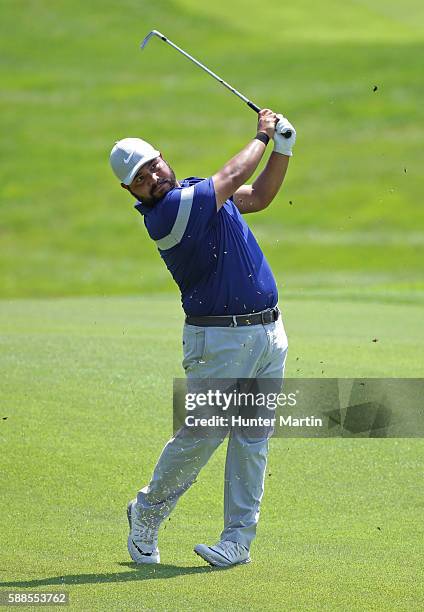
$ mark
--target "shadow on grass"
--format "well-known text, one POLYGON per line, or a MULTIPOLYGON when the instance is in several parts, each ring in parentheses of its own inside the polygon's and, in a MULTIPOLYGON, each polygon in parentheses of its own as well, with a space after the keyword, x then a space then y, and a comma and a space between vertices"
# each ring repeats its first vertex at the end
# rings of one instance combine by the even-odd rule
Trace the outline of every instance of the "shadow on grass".
POLYGON ((208 566, 179 566, 167 564, 149 565, 138 565, 134 563, 126 562, 122 562, 117 565, 130 568, 134 571, 125 571, 114 573, 104 573, 74 574, 54 576, 50 577, 30 580, 18 580, 3 582, 0 581, 0 587, 40 587, 50 585, 56 585, 60 586, 74 584, 107 583, 112 583, 158 579, 168 579, 183 575, 201 573, 208 573, 221 569, 208 566))

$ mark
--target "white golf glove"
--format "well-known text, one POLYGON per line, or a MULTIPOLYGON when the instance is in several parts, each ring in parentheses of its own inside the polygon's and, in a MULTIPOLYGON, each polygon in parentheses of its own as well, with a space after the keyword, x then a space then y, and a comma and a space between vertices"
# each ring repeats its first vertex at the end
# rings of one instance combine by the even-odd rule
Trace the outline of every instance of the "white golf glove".
POLYGON ((289 156, 292 156, 292 147, 294 146, 296 139, 296 131, 292 124, 286 118, 281 115, 278 115, 279 121, 277 124, 273 138, 274 142, 274 150, 275 152, 289 156), (292 131, 290 138, 286 138, 283 134, 288 130, 292 131))

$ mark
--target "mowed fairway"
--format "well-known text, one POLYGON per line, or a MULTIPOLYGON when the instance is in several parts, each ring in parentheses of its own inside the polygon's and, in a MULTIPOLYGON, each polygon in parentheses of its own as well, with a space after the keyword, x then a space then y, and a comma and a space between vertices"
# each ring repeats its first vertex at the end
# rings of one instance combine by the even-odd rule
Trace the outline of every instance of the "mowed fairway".
MULTIPOLYGON (((1 588, 65 589, 70 592, 72 608, 79 610, 229 610, 233 608, 303 610, 422 610, 424 576, 422 471, 424 443, 415 439, 361 440, 272 440, 259 535, 252 550, 253 564, 225 571, 209 569, 191 550, 197 542, 214 542, 221 530, 224 447, 220 448, 160 532, 162 566, 155 568, 138 568, 127 558, 125 505, 131 495, 148 480, 160 450, 171 433, 172 376, 180 376, 181 315, 175 295, 146 298, 90 298, 2 301, 1 306, 1 492, 1 588), (166 327, 159 321, 166 316, 166 327)), ((340 301, 281 300, 290 343, 287 376, 422 376, 422 347, 421 306, 340 301)))

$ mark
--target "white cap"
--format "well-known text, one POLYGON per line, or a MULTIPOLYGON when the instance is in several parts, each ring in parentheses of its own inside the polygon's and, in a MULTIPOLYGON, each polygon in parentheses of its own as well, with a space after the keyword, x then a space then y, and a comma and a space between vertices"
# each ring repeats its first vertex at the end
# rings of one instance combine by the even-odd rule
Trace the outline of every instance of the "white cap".
POLYGON ((147 142, 139 138, 125 138, 116 142, 110 154, 110 163, 113 171, 119 180, 126 185, 130 185, 136 173, 141 166, 159 156, 160 152, 156 150, 147 142))

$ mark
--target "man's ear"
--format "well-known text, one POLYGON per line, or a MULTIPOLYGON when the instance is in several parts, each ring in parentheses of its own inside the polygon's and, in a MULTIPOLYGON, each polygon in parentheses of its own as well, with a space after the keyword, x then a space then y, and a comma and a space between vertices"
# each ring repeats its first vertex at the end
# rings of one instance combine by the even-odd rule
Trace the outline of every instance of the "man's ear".
POLYGON ((121 183, 121 187, 127 190, 128 190, 128 186, 123 183, 121 183))

